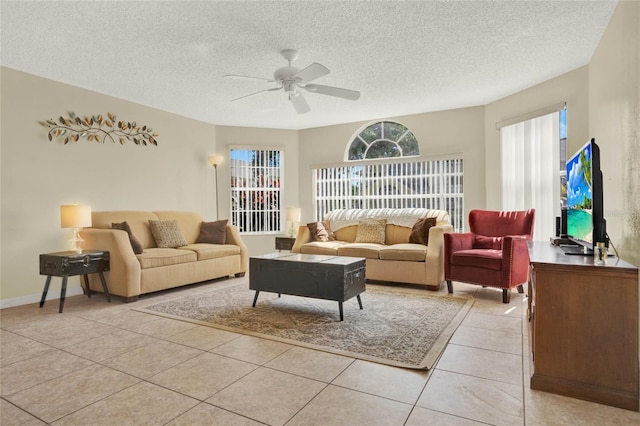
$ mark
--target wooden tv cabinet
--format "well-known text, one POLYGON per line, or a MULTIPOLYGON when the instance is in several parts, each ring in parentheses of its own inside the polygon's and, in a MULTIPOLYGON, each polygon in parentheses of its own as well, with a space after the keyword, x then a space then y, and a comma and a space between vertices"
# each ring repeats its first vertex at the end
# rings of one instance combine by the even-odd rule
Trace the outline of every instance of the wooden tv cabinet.
POLYGON ((528 307, 531 372, 530 388, 637 411, 639 410, 638 295, 638 268, 617 258, 608 258, 605 266, 594 266, 593 257, 566 255, 560 249, 545 242, 528 242, 530 262, 530 273, 528 291, 528 307))

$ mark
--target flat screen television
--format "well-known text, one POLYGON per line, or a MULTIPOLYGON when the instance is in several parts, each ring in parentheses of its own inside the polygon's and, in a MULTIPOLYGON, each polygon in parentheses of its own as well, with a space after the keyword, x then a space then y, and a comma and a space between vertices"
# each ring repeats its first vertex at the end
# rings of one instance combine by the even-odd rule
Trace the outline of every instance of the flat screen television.
POLYGON ((593 255, 594 243, 603 242, 608 246, 608 240, 606 230, 606 222, 604 218, 603 199, 603 179, 600 167, 600 150, 594 139, 591 139, 566 161, 567 211, 567 233, 570 240, 579 245, 573 250, 564 250, 568 254, 576 254, 593 255))

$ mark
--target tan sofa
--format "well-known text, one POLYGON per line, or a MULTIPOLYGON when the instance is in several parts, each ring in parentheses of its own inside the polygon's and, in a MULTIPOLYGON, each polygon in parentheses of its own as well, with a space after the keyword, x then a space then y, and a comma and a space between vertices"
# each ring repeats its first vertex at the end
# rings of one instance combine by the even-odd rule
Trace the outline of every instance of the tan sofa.
MULTIPOLYGON (((232 275, 242 276, 247 272, 248 258, 247 249, 241 239, 237 227, 226 225, 226 244, 213 244, 195 243, 198 237, 203 219, 200 214, 193 212, 104 211, 106 212, 92 212, 92 227, 81 230, 85 250, 105 250, 110 252, 110 271, 106 273, 110 293, 124 297, 127 302, 136 301, 139 295, 179 286, 232 275), (150 228, 149 220, 176 220, 188 245, 176 248, 158 248, 150 228), (126 231, 112 229, 112 223, 124 222, 128 223, 132 232, 144 249, 142 254, 135 255, 126 231)), ((90 285, 93 290, 101 291, 102 287, 98 278, 90 275, 90 285)))
POLYGON ((453 232, 453 228, 449 223, 449 215, 447 211, 426 209, 344 209, 332 211, 322 220, 335 233, 336 241, 314 241, 307 225, 300 226, 292 251, 294 253, 331 255, 361 257, 366 258, 366 279, 371 280, 408 283, 425 285, 429 290, 439 290, 444 279, 444 271, 443 236, 445 232, 453 232), (367 218, 385 218, 387 222, 385 232, 385 244, 369 243, 355 243, 359 221, 367 218), (408 243, 412 227, 418 219, 424 217, 436 217, 436 225, 429 229, 428 245, 408 243))

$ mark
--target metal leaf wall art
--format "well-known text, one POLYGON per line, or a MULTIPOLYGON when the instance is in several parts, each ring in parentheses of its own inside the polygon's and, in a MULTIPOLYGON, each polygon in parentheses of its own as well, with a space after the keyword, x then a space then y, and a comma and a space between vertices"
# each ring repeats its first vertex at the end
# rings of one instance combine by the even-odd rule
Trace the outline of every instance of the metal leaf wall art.
POLYGON ((100 143, 110 140, 114 143, 118 142, 123 146, 128 139, 137 145, 152 145, 157 146, 157 139, 158 133, 153 133, 153 129, 145 125, 140 125, 135 122, 117 121, 114 114, 108 113, 106 118, 101 115, 84 117, 79 117, 73 112, 68 112, 69 119, 60 115, 57 122, 52 119, 38 122, 43 126, 49 128, 48 136, 49 142, 56 138, 63 138, 64 144, 73 143, 77 142, 83 138, 89 141, 94 141, 100 143))

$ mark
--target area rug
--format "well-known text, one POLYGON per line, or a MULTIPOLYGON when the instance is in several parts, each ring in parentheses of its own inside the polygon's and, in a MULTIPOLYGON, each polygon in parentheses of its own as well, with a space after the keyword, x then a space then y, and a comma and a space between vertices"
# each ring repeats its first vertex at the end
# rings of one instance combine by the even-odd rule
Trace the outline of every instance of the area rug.
POLYGON ((135 309, 142 312, 190 322, 230 331, 384 364, 413 369, 430 369, 473 304, 473 298, 428 294, 426 290, 367 284, 366 291, 361 296, 364 310, 360 310, 355 298, 344 303, 344 321, 339 320, 338 302, 284 295, 279 298, 277 294, 261 292, 255 308, 252 304, 255 292, 248 289, 248 283, 244 281, 240 284, 226 286, 209 291, 135 309))

